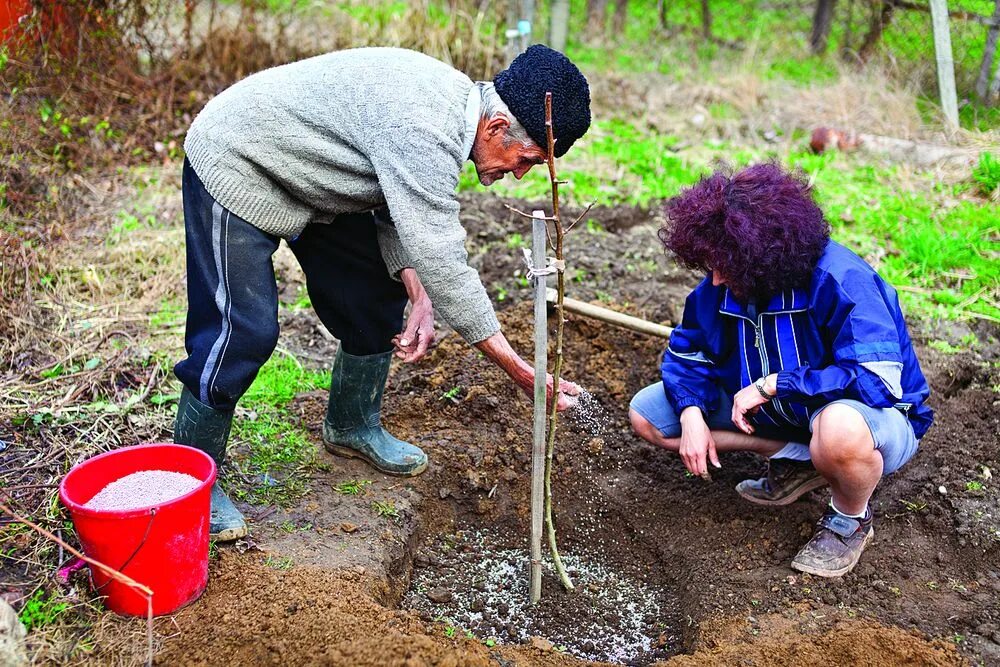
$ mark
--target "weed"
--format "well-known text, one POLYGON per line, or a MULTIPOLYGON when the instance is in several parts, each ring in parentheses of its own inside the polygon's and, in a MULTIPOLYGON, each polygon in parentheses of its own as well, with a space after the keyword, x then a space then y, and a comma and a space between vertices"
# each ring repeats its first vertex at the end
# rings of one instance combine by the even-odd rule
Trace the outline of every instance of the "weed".
POLYGON ((929 347, 945 354, 955 354, 961 352, 963 349, 952 345, 947 341, 938 339, 929 341, 928 346, 929 347))
POLYGON ((981 153, 978 161, 972 172, 973 179, 978 183, 981 192, 988 197, 1000 198, 1000 159, 991 153, 987 152, 981 153))
POLYGON ((291 568, 293 564, 292 558, 285 556, 277 557, 272 554, 267 554, 263 564, 267 567, 278 570, 287 570, 291 568))
POLYGON ((507 236, 507 237, 505 242, 508 249, 517 249, 526 247, 525 241, 521 233, 512 233, 507 236))
POLYGON ((390 518, 394 519, 399 518, 399 514, 398 510, 395 506, 394 502, 390 500, 391 501, 373 501, 372 506, 378 515, 385 518, 390 518))
POLYGON ((483 640, 484 645, 491 648, 496 646, 497 645, 497 641, 495 639, 491 638, 485 638, 487 639, 483 640))
POLYGON ((49 596, 41 587, 26 601, 19 615, 19 619, 29 633, 34 629, 44 627, 55 623, 63 612, 69 608, 69 604, 65 602, 58 602, 56 596, 49 596))
POLYGON ((456 628, 450 625, 445 628, 444 633, 446 637, 450 638, 454 638, 456 634, 456 628))
POLYGON ((927 508, 927 502, 910 501, 902 499, 899 501, 903 504, 907 511, 914 512, 920 512, 927 508))
POLYGON ((975 480, 967 482, 965 486, 967 491, 974 492, 980 492, 985 488, 982 482, 975 480))
POLYGON ((337 484, 334 488, 335 491, 343 495, 357 495, 361 494, 364 488, 372 484, 372 481, 368 480, 350 480, 337 484))
POLYGON ((448 400, 456 404, 459 402, 458 398, 462 390, 462 386, 456 386, 441 394, 438 400, 448 400))

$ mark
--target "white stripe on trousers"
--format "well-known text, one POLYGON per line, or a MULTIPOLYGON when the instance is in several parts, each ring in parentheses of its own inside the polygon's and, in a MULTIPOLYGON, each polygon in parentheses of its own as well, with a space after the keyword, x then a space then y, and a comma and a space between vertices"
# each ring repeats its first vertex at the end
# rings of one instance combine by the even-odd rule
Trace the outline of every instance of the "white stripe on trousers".
POLYGON ((210 398, 210 391, 220 370, 222 357, 228 344, 231 331, 231 296, 228 283, 228 260, 224 267, 222 254, 223 238, 223 223, 222 214, 224 210, 227 216, 225 223, 225 242, 228 242, 228 212, 217 202, 213 202, 212 213, 212 237, 214 258, 219 281, 215 294, 215 302, 221 316, 222 322, 220 333, 211 349, 200 377, 200 400, 207 405, 211 405, 210 398))

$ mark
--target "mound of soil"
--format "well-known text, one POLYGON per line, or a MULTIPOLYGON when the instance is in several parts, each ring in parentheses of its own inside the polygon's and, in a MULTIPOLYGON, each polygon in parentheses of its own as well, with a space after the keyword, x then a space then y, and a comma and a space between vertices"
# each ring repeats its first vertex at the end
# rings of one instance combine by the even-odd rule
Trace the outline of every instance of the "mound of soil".
MULTIPOLYGON (((242 664, 574 664, 561 645, 586 658, 605 657, 644 664, 671 654, 678 664, 820 665, 861 664, 962 664, 961 653, 985 663, 1000 662, 1000 535, 997 472, 996 349, 987 347, 962 360, 919 346, 938 418, 912 462, 880 484, 873 501, 878 534, 854 572, 838 580, 824 580, 790 571, 787 563, 810 534, 829 497, 821 490, 786 508, 772 510, 741 503, 733 486, 764 471, 764 460, 749 454, 728 455, 711 482, 688 477, 677 457, 642 443, 628 430, 627 404, 633 393, 656 380, 664 342, 570 316, 566 334, 566 375, 590 391, 587 414, 562 419, 554 469, 555 520, 563 557, 628 584, 628 591, 653 598, 659 612, 640 615, 641 639, 625 653, 608 644, 573 643, 573 629, 621 624, 613 617, 604 622, 603 603, 580 565, 583 592, 565 593, 555 581, 547 581, 545 609, 516 619, 509 597, 483 595, 505 579, 476 569, 480 555, 504 567, 511 597, 527 580, 527 569, 502 553, 515 548, 527 551, 531 436, 531 405, 505 377, 454 334, 445 334, 423 363, 394 368, 383 411, 388 429, 428 451, 429 470, 411 481, 374 478, 378 494, 403 494, 406 510, 394 524, 371 516, 372 496, 330 498, 333 480, 360 475, 355 466, 320 454, 332 473, 315 478, 313 496, 254 525, 255 538, 264 549, 282 551, 279 523, 294 517, 296 544, 310 545, 309 568, 296 561, 286 572, 269 568, 260 554, 222 552, 204 598, 178 615, 158 659, 165 665, 230 661, 242 664), (366 563, 384 563, 384 571, 351 572, 351 560, 322 554, 366 552, 366 563), (463 535, 477 535, 484 545, 456 551, 463 535), (346 534, 335 529, 345 517, 363 529, 346 534), (552 643, 521 644, 531 633, 546 636, 552 643), (392 557, 371 554, 392 543, 392 557), (389 609, 401 600, 416 612, 389 609), (435 587, 448 595, 426 596, 435 587)), ((623 209, 605 217, 609 231, 570 236, 571 271, 583 271, 570 285, 574 297, 599 301, 655 321, 676 322, 685 295, 698 278, 666 264, 655 241, 655 221, 648 213, 623 209)), ((525 226, 490 197, 464 201, 472 259, 492 293, 505 286, 500 319, 516 350, 531 350, 531 308, 517 280, 521 259, 510 237, 525 226)), ((318 445, 326 397, 320 393, 301 396, 294 407, 318 445)), ((307 321, 296 332, 301 337, 311 331, 307 321)))

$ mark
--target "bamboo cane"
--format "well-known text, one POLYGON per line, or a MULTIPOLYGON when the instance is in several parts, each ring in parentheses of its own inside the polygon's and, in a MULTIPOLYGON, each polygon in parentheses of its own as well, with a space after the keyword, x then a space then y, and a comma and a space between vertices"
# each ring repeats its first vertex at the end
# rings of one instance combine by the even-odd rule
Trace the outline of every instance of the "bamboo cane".
MULTIPOLYGON (((564 297, 564 310, 581 315, 640 333, 663 338, 669 338, 672 331, 671 327, 655 323, 633 316, 622 313, 600 306, 570 298, 564 297)), ((546 300, 550 303, 555 303, 557 299, 556 289, 546 289, 546 300)))

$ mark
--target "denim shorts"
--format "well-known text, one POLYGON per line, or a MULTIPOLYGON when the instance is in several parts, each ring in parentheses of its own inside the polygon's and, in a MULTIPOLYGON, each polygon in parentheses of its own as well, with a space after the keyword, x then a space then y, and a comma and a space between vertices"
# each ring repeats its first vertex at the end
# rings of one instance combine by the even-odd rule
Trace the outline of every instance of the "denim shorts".
MULTIPOLYGON (((912 426, 904 413, 894 408, 874 408, 852 399, 842 399, 831 403, 814 413, 810 422, 810 433, 816 416, 829 405, 836 403, 848 406, 860 413, 869 427, 877 450, 883 456, 883 475, 891 474, 908 462, 916 452, 919 442, 916 438, 912 426)), ((632 399, 630 407, 662 433, 665 438, 678 438, 681 433, 680 421, 666 397, 663 384, 658 382, 642 389, 632 399)), ((757 433, 770 439, 789 441, 786 446, 773 457, 808 461, 810 455, 805 430, 790 429, 786 432, 764 432, 759 428, 757 433)), ((719 408, 708 415, 706 422, 711 430, 738 431, 731 420, 732 396, 720 391, 719 408)))

